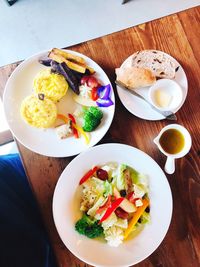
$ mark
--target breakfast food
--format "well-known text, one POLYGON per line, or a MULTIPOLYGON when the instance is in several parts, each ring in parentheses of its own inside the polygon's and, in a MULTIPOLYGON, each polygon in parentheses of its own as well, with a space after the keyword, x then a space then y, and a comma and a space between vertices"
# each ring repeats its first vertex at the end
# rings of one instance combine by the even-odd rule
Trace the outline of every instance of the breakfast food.
POLYGON ((73 91, 78 95, 79 95, 79 83, 82 76, 87 75, 91 75, 95 73, 95 70, 86 64, 86 62, 82 57, 74 55, 63 50, 55 48, 53 48, 48 55, 48 59, 43 61, 42 64, 43 64, 47 63, 50 58, 51 60, 49 63, 53 72, 63 75, 73 91))
POLYGON ((117 81, 119 81, 126 85, 129 89, 141 88, 142 87, 151 86, 156 80, 156 78, 151 71, 151 70, 143 68, 133 67, 129 67, 125 68, 118 68, 116 69, 117 81))
POLYGON ((55 102, 60 100, 66 93, 68 89, 68 84, 64 77, 62 75, 54 73, 53 72, 52 74, 50 69, 44 69, 38 73, 34 80, 34 89, 37 95, 38 94, 43 94, 50 99, 55 102))
POLYGON ((87 65, 85 60, 82 57, 71 54, 66 51, 55 48, 50 51, 48 58, 40 59, 39 62, 44 65, 51 67, 51 72, 59 74, 63 76, 69 84, 70 88, 73 90, 74 94, 73 98, 75 102, 81 105, 86 106, 91 106, 108 107, 114 104, 110 97, 111 89, 110 84, 104 85, 94 76, 95 70, 91 67, 87 65))
POLYGON ((52 100, 49 99, 44 97, 44 95, 41 95, 38 97, 34 95, 30 95, 24 99, 21 105, 21 110, 20 108, 21 115, 26 122, 30 125, 34 127, 41 128, 47 128, 52 127, 57 117, 57 108, 55 104, 52 100))
POLYGON ((135 67, 148 69, 152 71, 153 75, 159 78, 164 78, 173 79, 175 76, 176 69, 175 65, 170 56, 165 53, 161 51, 151 50, 142 50, 144 51, 139 51, 135 53, 132 55, 129 63, 127 62, 131 66, 135 67))
POLYGON ((33 83, 34 89, 34 94, 24 99, 21 105, 21 116, 31 126, 39 128, 48 128, 53 126, 59 139, 65 139, 72 136, 76 138, 83 136, 86 144, 89 144, 90 136, 88 132, 92 132, 99 126, 104 115, 100 107, 108 107, 114 104, 110 97, 111 89, 110 84, 104 85, 94 76, 95 72, 94 69, 87 65, 85 59, 77 55, 61 49, 53 48, 48 55, 48 57, 39 59, 39 62, 46 67, 36 75, 33 83), (81 107, 82 111, 70 113, 66 109, 63 114, 64 108, 68 109, 69 104, 61 102, 67 91, 69 86, 73 93, 66 96, 70 97, 72 102, 75 101, 81 107), (61 109, 63 113, 59 113, 61 109), (60 102, 60 107, 58 102, 60 102))
POLYGON ((80 205, 80 211, 82 212, 82 216, 75 224, 75 229, 81 234, 91 238, 102 237, 107 241, 108 245, 116 247, 120 245, 125 240, 130 236, 139 232, 150 219, 149 208, 150 203, 148 195, 149 189, 147 176, 141 174, 131 167, 125 164, 119 164, 115 162, 111 162, 100 166, 96 166, 89 170, 80 180, 79 185, 82 191, 82 195, 80 205))

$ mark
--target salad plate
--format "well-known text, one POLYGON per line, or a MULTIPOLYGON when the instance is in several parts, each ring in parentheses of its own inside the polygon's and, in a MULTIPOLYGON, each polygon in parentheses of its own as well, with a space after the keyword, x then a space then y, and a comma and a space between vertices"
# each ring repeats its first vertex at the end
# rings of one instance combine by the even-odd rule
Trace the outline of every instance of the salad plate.
MULTIPOLYGON (((83 58, 88 66, 96 71, 95 72, 94 77, 104 85, 110 84, 111 88, 110 95, 113 105, 101 108, 104 115, 100 124, 95 131, 89 133, 90 142, 87 145, 84 141, 84 136, 81 135, 80 138, 68 137, 64 139, 59 139, 55 132, 54 128, 43 129, 30 126, 22 119, 20 112, 20 105, 25 98, 33 93, 33 83, 36 76, 39 72, 48 68, 50 68, 39 63, 40 58, 47 57, 49 51, 42 52, 27 59, 16 68, 10 77, 5 88, 3 99, 4 110, 9 127, 12 133, 19 142, 29 149, 35 152, 46 156, 59 157, 66 157, 76 155, 90 147, 92 147, 100 141, 108 130, 112 122, 115 109, 115 99, 113 89, 108 77, 101 67, 98 64, 88 57, 75 51, 67 50, 63 50, 73 55, 83 58)), ((80 105, 73 100, 73 93, 70 87, 65 95, 61 100, 56 103, 58 112, 64 114, 68 113, 73 114, 80 105)))
MULTIPOLYGON (((141 99, 124 90, 118 86, 117 87, 117 91, 120 99, 122 103, 129 112, 138 117, 142 119, 154 121, 161 120, 165 119, 165 117, 161 114, 157 112, 141 99)), ((188 88, 188 83, 186 75, 184 70, 177 60, 168 54, 164 52, 156 50, 145 50, 148 51, 155 51, 162 54, 163 55, 174 63, 176 71, 175 75, 176 76, 172 79, 180 85, 182 92, 182 100, 178 106, 173 110, 172 109, 173 113, 175 113, 181 108, 184 103, 187 96, 188 88)), ((135 91, 149 101, 149 87, 142 87, 144 88, 135 89, 135 91)), ((134 55, 129 56, 122 64, 120 68, 125 66, 129 66, 131 63, 132 57, 136 54, 132 54, 134 55)))
POLYGON ((58 181, 54 192, 52 208, 54 221, 58 232, 65 246, 77 257, 83 261, 94 266, 108 266, 116 267, 129 266, 137 263, 143 260, 156 250, 164 238, 168 230, 170 224, 172 213, 172 197, 170 188, 166 177, 164 173, 155 161, 145 153, 140 150, 130 146, 122 144, 117 144, 113 143, 100 145, 90 148, 87 151, 83 152, 70 162, 61 175, 58 181), (132 167, 140 173, 148 176, 149 192, 148 196, 150 203, 150 222, 136 235, 124 241, 117 247, 109 246, 106 242, 99 239, 92 239, 80 234, 75 229, 75 223, 81 218, 80 205, 80 201, 81 197, 79 189, 79 183, 81 178, 89 170, 95 166, 100 166, 110 162, 115 162, 119 164, 125 164, 132 167))

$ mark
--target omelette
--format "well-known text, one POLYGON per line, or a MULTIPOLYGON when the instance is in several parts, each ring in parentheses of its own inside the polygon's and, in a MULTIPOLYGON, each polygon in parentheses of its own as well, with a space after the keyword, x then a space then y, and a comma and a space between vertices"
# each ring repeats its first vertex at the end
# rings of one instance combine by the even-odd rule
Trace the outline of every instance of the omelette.
POLYGON ((64 77, 62 75, 54 73, 53 72, 52 74, 50 69, 46 69, 41 71, 36 75, 36 76, 34 80, 34 90, 36 94, 43 94, 48 98, 55 102, 59 101, 66 93, 68 89, 68 84, 64 77))
POLYGON ((41 128, 47 128, 52 127, 57 117, 57 108, 55 103, 51 100, 47 98, 43 95, 39 95, 38 97, 34 95, 29 95, 31 96, 26 97, 22 102, 20 110, 22 118, 26 121, 25 122, 34 127, 41 128))

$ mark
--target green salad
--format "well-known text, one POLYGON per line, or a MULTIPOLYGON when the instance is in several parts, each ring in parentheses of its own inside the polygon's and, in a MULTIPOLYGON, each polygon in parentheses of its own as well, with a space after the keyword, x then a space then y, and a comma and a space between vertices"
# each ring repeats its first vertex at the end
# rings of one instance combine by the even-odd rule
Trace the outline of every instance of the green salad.
POLYGON ((141 226, 147 224, 150 220, 150 207, 148 177, 138 172, 131 167, 125 164, 119 164, 114 162, 108 163, 101 166, 96 166, 87 171, 80 180, 79 184, 82 192, 80 205, 80 209, 82 212, 82 216, 75 224, 75 228, 79 233, 88 237, 89 238, 103 237, 107 241, 108 245, 116 247, 125 240, 141 226))

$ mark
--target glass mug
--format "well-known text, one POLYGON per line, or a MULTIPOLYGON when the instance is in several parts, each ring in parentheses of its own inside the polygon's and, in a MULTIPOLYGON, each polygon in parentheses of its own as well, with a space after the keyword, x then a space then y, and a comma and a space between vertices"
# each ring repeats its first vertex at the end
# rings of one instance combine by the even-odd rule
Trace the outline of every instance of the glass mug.
POLYGON ((191 135, 190 134, 186 128, 178 124, 171 124, 169 125, 164 127, 160 132, 157 137, 153 140, 159 149, 167 158, 164 169, 166 173, 171 174, 173 174, 175 170, 175 159, 180 158, 186 155, 189 151, 191 147, 192 143, 191 135))

